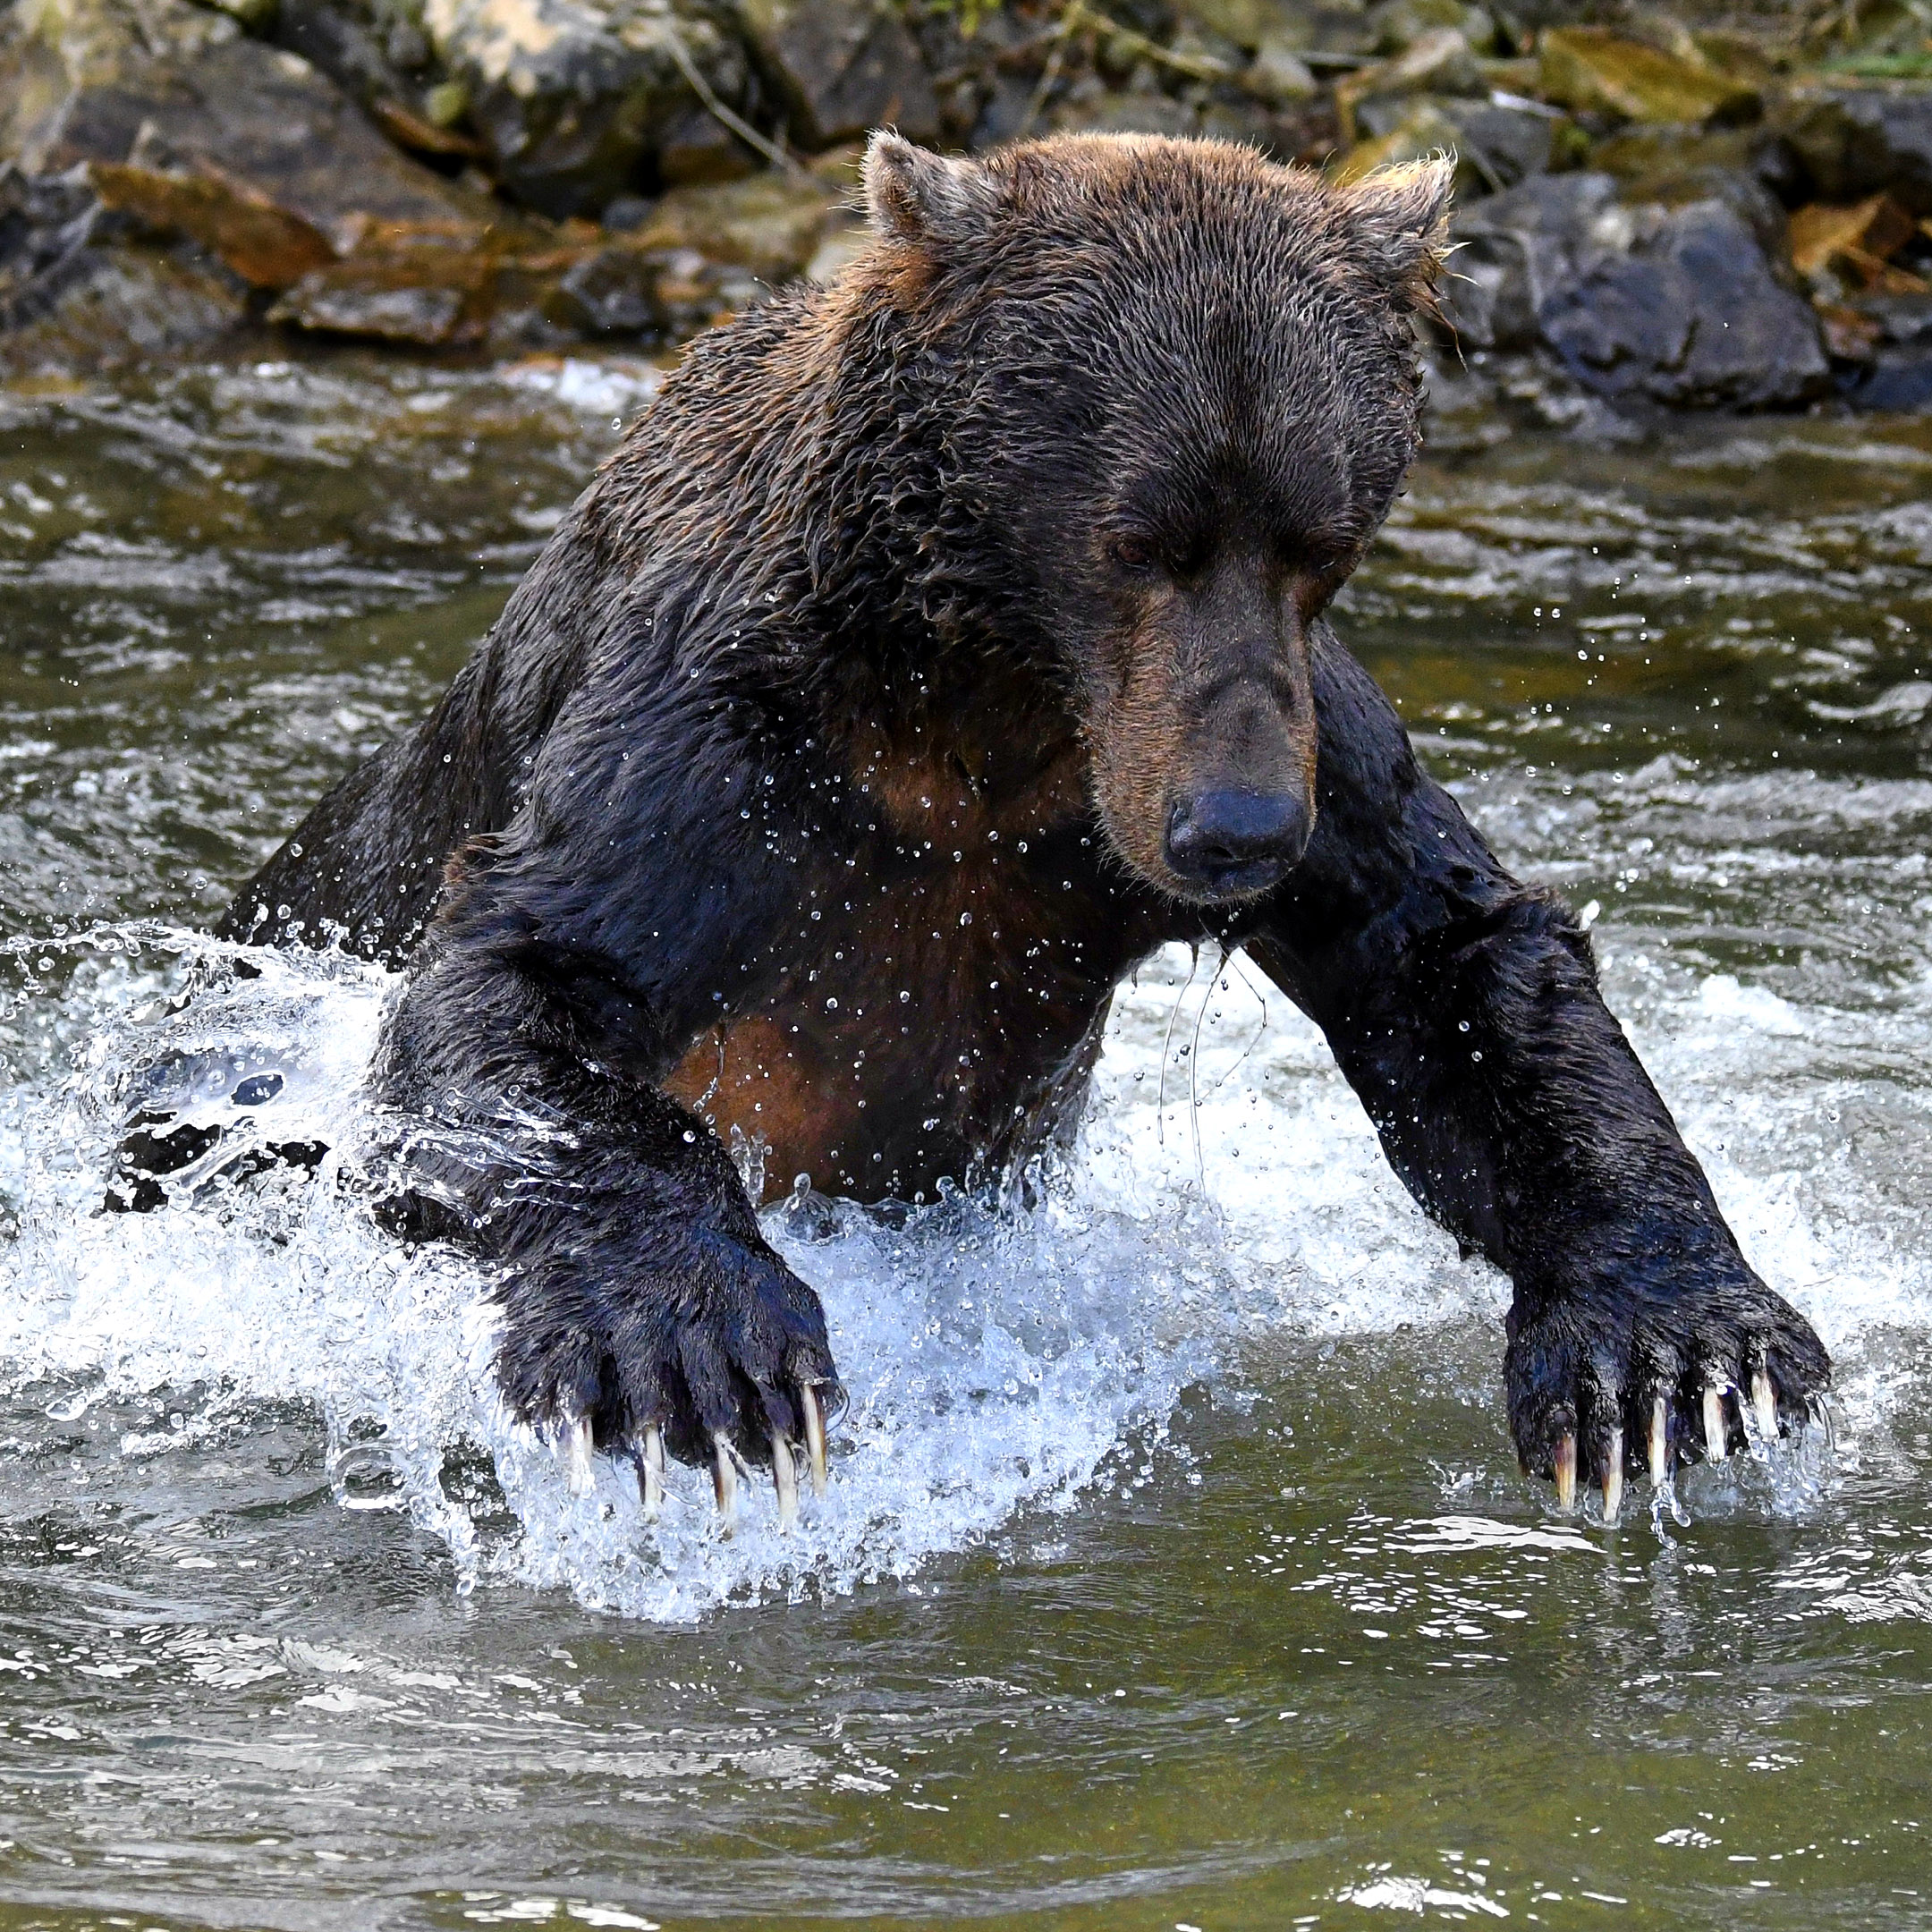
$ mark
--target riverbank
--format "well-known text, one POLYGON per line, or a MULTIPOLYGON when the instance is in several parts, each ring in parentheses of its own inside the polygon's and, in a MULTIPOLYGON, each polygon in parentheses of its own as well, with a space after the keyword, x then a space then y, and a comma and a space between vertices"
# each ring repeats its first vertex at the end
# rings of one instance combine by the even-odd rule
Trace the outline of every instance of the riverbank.
POLYGON ((1459 155, 1457 240, 1438 346, 1445 357, 1549 417, 1673 410, 1920 409, 1932 403, 1932 40, 1912 10, 1857 5, 1659 12, 1530 0, 1513 8, 1445 0, 21 0, 0 24, 0 377, 40 381, 124 366, 360 340, 437 359, 487 360, 594 342, 663 351, 798 275, 828 276, 854 246, 857 144, 877 123, 948 150, 981 151, 1030 133, 1083 129, 1221 137, 1346 176, 1446 148, 1459 155))

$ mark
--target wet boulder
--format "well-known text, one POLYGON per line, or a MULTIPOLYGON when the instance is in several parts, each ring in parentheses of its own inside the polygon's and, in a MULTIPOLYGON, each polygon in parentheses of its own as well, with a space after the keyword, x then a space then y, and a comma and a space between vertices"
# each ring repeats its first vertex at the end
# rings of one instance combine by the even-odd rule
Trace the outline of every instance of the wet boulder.
POLYGON ((1545 105, 1505 97, 1481 101, 1456 103, 1449 111, 1456 129, 1455 149, 1489 192, 1504 191, 1531 176, 1575 165, 1584 146, 1579 130, 1568 117, 1545 105))
POLYGON ((1832 379, 1817 314, 1793 287, 1783 248, 1784 213, 1763 190, 1743 177, 1688 180, 1674 199, 1626 199, 1613 176, 1593 172, 1532 179, 1469 210, 1457 225, 1460 250, 1445 307, 1462 342, 1477 348, 1547 347, 1584 387, 1622 403, 1739 409, 1793 406, 1828 392, 1832 379))
POLYGON ((707 16, 678 11, 663 0, 427 0, 423 22, 437 55, 466 92, 470 123, 488 151, 491 171, 504 189, 523 205, 556 219, 595 211, 646 175, 665 135, 703 101, 693 75, 715 98, 735 108, 747 106, 749 72, 741 46, 707 16))
POLYGON ((1459 341, 1471 350, 1528 350, 1540 339, 1539 318, 1544 306, 1573 282, 1597 223, 1616 206, 1617 184, 1607 174, 1589 173, 1528 178, 1514 189, 1463 208, 1455 218, 1453 267, 1445 284, 1445 313, 1459 341))
POLYGON ((941 133, 939 105, 934 84, 901 9, 887 0, 741 0, 741 13, 747 36, 765 72, 785 102, 794 139, 815 150, 862 135, 874 127, 892 124, 910 140, 934 142, 941 133))
POLYGON ((1186 0, 1182 10, 1187 17, 1224 40, 1251 53, 1271 42, 1299 55, 1335 56, 1360 59, 1375 52, 1377 37, 1366 6, 1345 0, 1186 0))
MULTIPOLYGON (((1357 182, 1379 168, 1413 161, 1443 152, 1459 152, 1460 129, 1443 101, 1426 96, 1407 100, 1369 102, 1356 118, 1356 131, 1361 137, 1335 168, 1335 178, 1343 182, 1357 182)), ((1457 168, 1455 187, 1461 199, 1481 194, 1483 183, 1462 157, 1457 168)))
POLYGON ((409 251, 378 252, 324 265, 302 277, 269 309, 267 319, 309 331, 424 347, 438 347, 480 339, 488 310, 487 267, 474 256, 459 262, 422 262, 409 251))

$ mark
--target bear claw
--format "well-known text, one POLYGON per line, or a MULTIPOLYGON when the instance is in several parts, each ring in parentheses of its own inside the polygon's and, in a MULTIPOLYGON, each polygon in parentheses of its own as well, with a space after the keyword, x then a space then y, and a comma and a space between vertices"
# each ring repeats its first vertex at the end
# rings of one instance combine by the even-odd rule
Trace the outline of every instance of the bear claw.
POLYGON ((1573 1432, 1565 1431, 1557 1444, 1555 1460, 1555 1475, 1558 1511, 1564 1514, 1572 1513, 1575 1503, 1578 1457, 1577 1439, 1573 1432))
POLYGON ((631 1452, 637 1469, 643 1514, 647 1521, 656 1521, 662 1512, 665 1491, 664 1481, 665 1463, 662 1430, 657 1424, 646 1426, 634 1440, 631 1452))
POLYGON ((1713 1463, 1723 1462, 1728 1453, 1726 1419, 1724 1405, 1724 1392, 1716 1386, 1706 1385, 1702 1400, 1702 1415, 1707 1460, 1713 1463))
POLYGON ((576 1498, 586 1498, 594 1493, 596 1478, 593 1462, 593 1425, 589 1415, 579 1415, 568 1423, 559 1448, 565 1464, 570 1494, 576 1498))
POLYGON ((798 1494, 795 1470, 791 1445, 782 1436, 775 1432, 770 1438, 775 1484, 777 1496, 778 1525, 781 1533, 787 1530, 796 1522, 798 1513, 798 1494))
POLYGON ((801 1385, 801 1405, 803 1414, 806 1443, 812 1492, 817 1498, 825 1496, 828 1477, 826 1436, 823 1414, 816 1386, 808 1383, 801 1385))

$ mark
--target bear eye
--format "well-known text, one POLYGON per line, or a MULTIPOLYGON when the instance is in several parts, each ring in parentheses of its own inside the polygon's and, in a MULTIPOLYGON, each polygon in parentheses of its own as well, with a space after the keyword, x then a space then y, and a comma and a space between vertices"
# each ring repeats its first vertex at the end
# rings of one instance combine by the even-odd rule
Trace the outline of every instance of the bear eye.
POLYGON ((1113 561, 1124 570, 1138 574, 1151 571, 1158 561, 1156 545, 1148 538, 1133 536, 1120 536, 1112 539, 1108 547, 1113 561))

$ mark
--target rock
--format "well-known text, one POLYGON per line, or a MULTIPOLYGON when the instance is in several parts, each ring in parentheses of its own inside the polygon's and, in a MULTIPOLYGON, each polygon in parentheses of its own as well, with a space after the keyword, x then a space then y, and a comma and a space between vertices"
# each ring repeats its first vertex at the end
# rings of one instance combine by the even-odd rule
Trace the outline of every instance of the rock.
POLYGON ((822 236, 842 212, 838 189, 812 177, 794 178, 773 172, 732 184, 680 189, 666 194, 632 240, 642 250, 691 250, 709 260, 740 266, 761 281, 774 284, 797 277, 813 258, 822 236))
POLYGON ((634 336, 662 328, 665 318, 657 287, 668 262, 665 255, 632 245, 611 245, 585 253, 559 276, 542 304, 545 318, 572 335, 592 336, 634 336))
POLYGON ((154 69, 186 69, 242 34, 235 20, 174 0, 157 0, 138 10, 132 0, 44 0, 32 7, 16 5, 0 15, 0 161, 17 160, 30 177, 49 174, 92 154, 56 158, 55 147, 66 123, 118 120, 124 128, 117 150, 106 157, 122 160, 140 129, 142 78, 154 69))
POLYGON ((605 206, 600 217, 602 225, 612 233, 628 233, 643 227, 651 218, 655 204, 642 196, 625 194, 614 198, 605 206))
POLYGON ((1577 256, 1597 219, 1615 205, 1617 183, 1606 174, 1589 174, 1530 177, 1511 191, 1460 210, 1454 223, 1453 272, 1445 284, 1444 309, 1458 339, 1471 349, 1512 351, 1528 348, 1538 341, 1540 309, 1577 274, 1577 256))
POLYGON ((1792 179, 1790 149, 1779 138, 1761 128, 1689 129, 1679 124, 1631 125, 1610 139, 1597 142, 1589 152, 1589 165, 1619 177, 1626 199, 1644 199, 1649 183, 1666 184, 1697 173, 1748 174, 1782 199, 1792 179))
POLYGON ((1513 104, 1505 100, 1479 104, 1458 103, 1448 111, 1457 129, 1455 149, 1488 191, 1499 191, 1514 186, 1530 176, 1571 165, 1581 145, 1579 129, 1564 116, 1538 105, 1513 104))
POLYGON ((395 151, 335 87, 299 55, 237 38, 200 47, 192 56, 155 60, 124 51, 107 63, 60 61, 57 78, 16 121, 16 153, 30 174, 55 172, 82 163, 128 165, 225 182, 236 200, 275 209, 320 233, 339 251, 347 250, 371 220, 479 228, 494 218, 491 205, 395 151))
POLYGON ((1844 89, 1801 97, 1780 120, 1781 129, 1806 167, 1818 199, 1845 204, 1885 191, 1915 216, 1932 216, 1932 93, 1844 89))
POLYGON ((1485 84, 1469 44, 1455 28, 1439 28, 1422 34, 1411 47, 1395 57, 1347 76, 1335 87, 1335 100, 1344 138, 1354 138, 1356 114, 1366 105, 1378 99, 1397 99, 1426 93, 1454 95, 1486 92, 1485 84))
POLYGON ((466 89, 470 123, 490 154, 492 171, 504 190, 524 205, 557 219, 595 210, 620 191, 636 186, 667 131, 699 101, 684 69, 688 64, 727 105, 747 106, 748 71, 740 47, 708 19, 674 13, 668 0, 426 0, 423 21, 437 55, 466 89))
POLYGON ((64 288, 89 273, 92 246, 102 225, 102 209, 81 169, 64 176, 31 177, 12 162, 0 168, 0 328, 14 327, 51 305, 64 288))
POLYGON ((1225 41, 1251 53, 1274 39, 1298 54, 1366 58, 1375 50, 1376 36, 1365 6, 1343 0, 1183 0, 1182 11, 1187 19, 1225 41))
POLYGON ((0 372, 15 375, 112 365, 155 353, 186 353, 206 349, 246 321, 247 291, 191 250, 140 245, 114 232, 125 220, 105 211, 80 169, 64 176, 34 179, 11 165, 0 169, 0 372))
POLYGON ((1368 20, 1377 52, 1385 55, 1398 54, 1434 30, 1452 29, 1461 33, 1472 48, 1487 51, 1495 39, 1495 20, 1480 6, 1462 4, 1462 0, 1385 0, 1371 8, 1368 20))
POLYGON ((217 172, 190 172, 97 161, 87 170, 89 181, 107 208, 133 215, 148 226, 185 235, 206 248, 248 284, 280 290, 336 258, 329 238, 311 224, 217 172))
POLYGON ((411 153, 445 159, 479 160, 486 158, 486 151, 479 141, 387 97, 377 97, 366 104, 370 118, 391 141, 411 153))
POLYGON ((1242 84, 1259 99, 1275 106, 1292 105, 1313 99, 1320 89, 1310 69, 1285 38, 1276 32, 1265 37, 1242 78, 1242 84))
POLYGON ((438 347, 481 337, 486 314, 487 274, 481 267, 446 260, 422 261, 406 256, 371 255, 332 263, 303 277, 269 310, 267 319, 312 331, 340 334, 425 347, 438 347))
POLYGON ((715 184, 741 180, 758 172, 766 164, 711 113, 701 106, 690 109, 671 124, 660 140, 657 153, 657 175, 666 187, 715 184))
POLYGON ((378 99, 402 101, 411 96, 411 88, 387 53, 387 36, 373 18, 364 18, 336 0, 278 0, 266 10, 265 24, 272 21, 272 36, 276 44, 307 60, 350 96, 366 106, 378 99))
POLYGON ((1781 212, 1757 184, 1739 176, 1720 187, 1691 179, 1678 203, 1623 201, 1613 177, 1594 173, 1534 178, 1467 211, 1457 225, 1458 250, 1445 306, 1460 340, 1473 348, 1515 348, 1539 340, 1557 353, 1578 382, 1617 402, 1739 409, 1793 406, 1827 392, 1830 371, 1815 312, 1786 283, 1779 247, 1781 212))
POLYGON ((1860 302, 1859 318, 1869 331, 1866 354, 1856 359, 1865 364, 1843 390, 1846 401, 1855 409, 1892 411, 1922 411, 1932 408, 1932 292, 1868 297, 1860 302))
POLYGON ((1640 123, 1685 123, 1745 118, 1758 111, 1759 97, 1755 89, 1700 61, 1693 61, 1597 27, 1547 29, 1539 39, 1539 90, 1547 100, 1576 111, 1606 113, 1640 123))
POLYGON ((816 150, 863 134, 874 127, 891 123, 910 140, 934 142, 940 133, 939 108, 932 80, 900 11, 886 0, 740 0, 746 31, 766 72, 780 90, 792 113, 792 132, 802 144, 816 150))
POLYGON ((1048 123, 1057 131, 1135 133, 1188 138, 1199 132, 1199 114, 1191 104, 1159 93, 1104 92, 1090 99, 1071 101, 1055 109, 1048 123))
POLYGON ((136 245, 95 251, 45 305, 22 314, 0 335, 0 373, 9 377, 65 374, 158 359, 172 360, 216 352, 249 321, 245 290, 184 251, 136 245))

